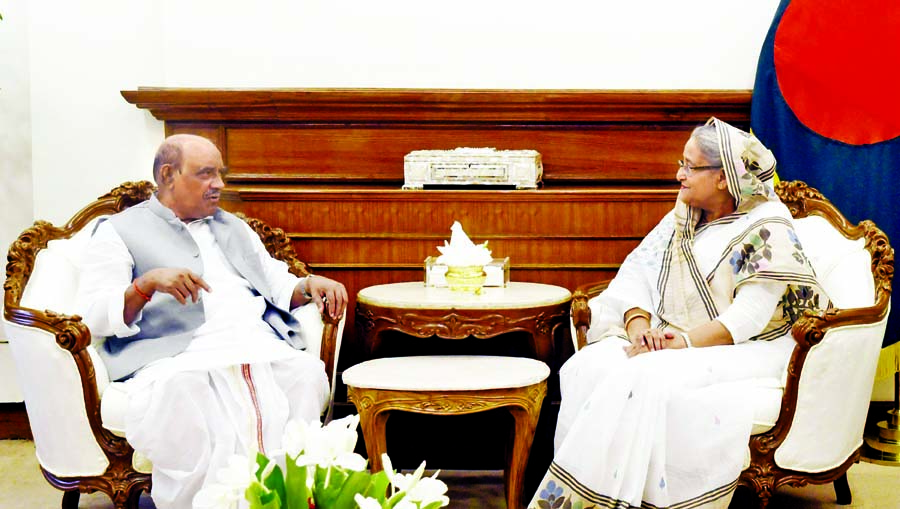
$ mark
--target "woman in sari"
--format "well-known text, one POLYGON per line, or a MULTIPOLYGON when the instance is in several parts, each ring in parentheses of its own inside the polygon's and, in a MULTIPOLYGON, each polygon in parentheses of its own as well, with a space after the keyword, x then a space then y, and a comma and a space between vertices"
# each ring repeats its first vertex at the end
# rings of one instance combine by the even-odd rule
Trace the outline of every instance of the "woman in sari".
POLYGON ((626 259, 611 285, 594 302, 588 345, 571 358, 560 371, 562 400, 555 439, 555 457, 529 507, 546 508, 631 507, 727 507, 743 465, 752 424, 752 408, 740 396, 752 378, 781 377, 794 345, 789 328, 804 309, 819 309, 828 303, 795 235, 790 214, 771 188, 776 159, 755 137, 714 118, 694 131, 686 144, 676 177, 682 186, 675 206, 626 259))

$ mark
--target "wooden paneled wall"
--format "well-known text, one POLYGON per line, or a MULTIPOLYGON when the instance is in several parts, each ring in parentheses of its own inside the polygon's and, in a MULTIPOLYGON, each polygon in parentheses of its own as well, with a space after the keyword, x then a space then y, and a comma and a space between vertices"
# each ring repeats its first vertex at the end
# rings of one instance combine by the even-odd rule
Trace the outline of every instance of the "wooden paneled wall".
MULTIPOLYGON (((745 129, 749 123, 750 91, 555 91, 343 89, 255 90, 141 89, 121 92, 127 101, 165 121, 167 133, 196 133, 214 140, 220 148, 231 171, 224 208, 257 217, 286 230, 300 256, 315 272, 344 282, 353 298, 359 289, 375 284, 423 279, 423 258, 438 254, 435 246, 449 238, 452 221, 459 220, 474 241, 488 240, 495 256, 510 256, 512 280, 553 283, 570 288, 612 276, 624 257, 673 205, 677 191, 673 175, 690 131, 713 115, 745 129), (403 155, 417 149, 452 149, 458 147, 494 147, 500 149, 535 149, 543 155, 544 187, 537 190, 403 190, 403 155)), ((341 369, 362 360, 365 351, 356 337, 351 307, 339 362, 341 369)))

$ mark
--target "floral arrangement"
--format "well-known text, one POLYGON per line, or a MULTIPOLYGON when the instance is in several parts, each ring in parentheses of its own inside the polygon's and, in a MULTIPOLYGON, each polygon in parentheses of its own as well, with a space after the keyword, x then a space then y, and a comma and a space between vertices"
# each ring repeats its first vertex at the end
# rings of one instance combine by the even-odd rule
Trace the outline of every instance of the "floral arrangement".
POLYGON ((487 240, 482 244, 477 245, 473 243, 463 229, 462 225, 456 220, 451 227, 451 238, 449 244, 445 239, 444 246, 437 246, 438 251, 442 254, 437 258, 436 262, 451 266, 483 266, 492 262, 491 252, 487 247, 487 240))
POLYGON ((231 457, 227 466, 217 472, 216 483, 211 483, 198 492, 193 502, 194 509, 230 509, 238 507, 242 499, 248 501, 250 509, 435 509, 449 505, 446 484, 437 479, 437 472, 431 477, 424 477, 425 462, 412 474, 401 474, 394 471, 387 455, 382 455, 384 470, 374 474, 368 472, 366 459, 353 452, 356 446, 359 417, 354 415, 339 420, 335 420, 324 426, 315 420, 309 423, 290 421, 286 427, 281 450, 271 457, 258 453, 255 460, 237 455, 231 457))

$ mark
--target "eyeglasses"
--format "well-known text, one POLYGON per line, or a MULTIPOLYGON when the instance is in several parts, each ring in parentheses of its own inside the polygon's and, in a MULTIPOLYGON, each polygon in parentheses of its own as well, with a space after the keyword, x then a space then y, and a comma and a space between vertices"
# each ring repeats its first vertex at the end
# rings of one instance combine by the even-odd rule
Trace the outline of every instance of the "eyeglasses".
POLYGON ((719 169, 723 166, 710 165, 706 166, 691 166, 682 160, 677 160, 679 168, 684 170, 686 176, 690 177, 695 170, 704 170, 719 169))

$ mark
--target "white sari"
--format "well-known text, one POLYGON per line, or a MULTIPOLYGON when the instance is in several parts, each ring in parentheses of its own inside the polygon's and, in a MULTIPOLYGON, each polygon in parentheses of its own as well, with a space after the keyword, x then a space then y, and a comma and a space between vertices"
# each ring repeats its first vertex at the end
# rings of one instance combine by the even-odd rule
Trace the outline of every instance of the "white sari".
POLYGON ((680 202, 626 259, 615 279, 600 297, 588 340, 593 342, 570 359, 560 371, 562 401, 557 426, 554 461, 529 506, 545 509, 603 507, 728 507, 742 467, 752 425, 752 409, 741 401, 742 388, 756 378, 781 377, 794 345, 789 326, 802 309, 819 307, 821 291, 791 227, 789 213, 766 184, 775 164, 760 166, 759 142, 728 125, 714 120, 720 135, 720 146, 737 212, 697 228, 698 213, 680 202), (629 344, 623 326, 623 312, 636 306, 651 312, 651 326, 675 331, 686 330, 721 316, 742 289, 784 292, 774 312, 768 307, 763 329, 736 345, 656 351, 627 358, 623 348, 629 344))

